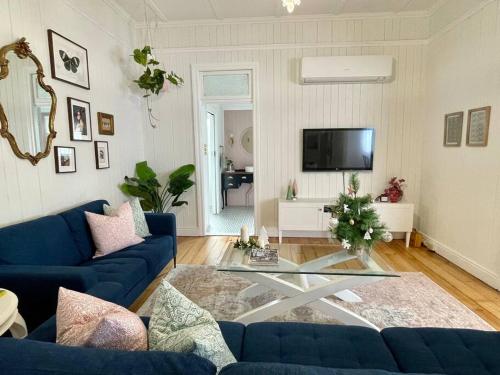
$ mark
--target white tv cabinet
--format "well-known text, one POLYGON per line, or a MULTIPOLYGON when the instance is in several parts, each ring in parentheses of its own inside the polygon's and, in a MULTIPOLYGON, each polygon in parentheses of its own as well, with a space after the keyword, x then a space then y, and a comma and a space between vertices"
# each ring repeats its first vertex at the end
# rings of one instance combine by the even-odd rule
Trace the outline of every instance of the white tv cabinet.
MULTIPOLYGON (((320 232, 328 231, 331 214, 325 211, 324 207, 333 204, 331 199, 316 198, 308 199, 303 198, 292 201, 280 199, 278 208, 279 214, 279 221, 278 225, 279 235, 279 242, 282 242, 283 232, 294 231, 309 231, 320 232)), ((406 236, 406 247, 409 246, 410 235, 413 227, 414 204, 410 203, 377 203, 372 204, 380 217, 380 221, 385 224, 390 232, 405 232, 406 236)))

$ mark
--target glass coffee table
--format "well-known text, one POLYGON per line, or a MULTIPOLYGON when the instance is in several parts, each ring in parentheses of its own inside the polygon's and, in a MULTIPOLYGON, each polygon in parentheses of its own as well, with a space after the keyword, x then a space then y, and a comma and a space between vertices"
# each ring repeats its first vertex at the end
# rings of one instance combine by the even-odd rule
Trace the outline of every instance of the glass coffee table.
POLYGON ((281 293, 283 297, 247 312, 234 320, 246 324, 265 320, 298 307, 306 305, 323 313, 330 315, 344 324, 356 325, 379 329, 371 322, 325 297, 334 296, 344 301, 353 302, 362 302, 361 298, 349 289, 380 280, 387 277, 400 277, 397 273, 383 270, 375 261, 372 256, 364 253, 358 256, 350 254, 338 244, 271 244, 271 248, 278 249, 279 259, 277 265, 256 265, 249 262, 249 250, 234 248, 234 243, 229 243, 216 267, 218 271, 237 273, 254 284, 241 291, 242 297, 251 298, 271 289, 281 293))

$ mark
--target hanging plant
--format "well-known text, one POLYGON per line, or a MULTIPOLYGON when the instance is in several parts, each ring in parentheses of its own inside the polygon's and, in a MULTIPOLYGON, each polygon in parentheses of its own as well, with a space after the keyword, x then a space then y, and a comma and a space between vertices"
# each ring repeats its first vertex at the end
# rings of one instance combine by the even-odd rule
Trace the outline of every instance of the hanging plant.
POLYGON ((169 73, 157 67, 161 64, 152 56, 151 47, 146 45, 143 49, 135 49, 133 52, 134 61, 146 69, 141 76, 136 80, 133 81, 143 90, 145 90, 145 94, 143 95, 147 100, 148 113, 150 124, 154 127, 156 127, 154 120, 158 120, 152 115, 152 108, 150 98, 151 94, 159 95, 164 86, 166 80, 175 86, 181 86, 184 82, 183 78, 172 71, 169 73))

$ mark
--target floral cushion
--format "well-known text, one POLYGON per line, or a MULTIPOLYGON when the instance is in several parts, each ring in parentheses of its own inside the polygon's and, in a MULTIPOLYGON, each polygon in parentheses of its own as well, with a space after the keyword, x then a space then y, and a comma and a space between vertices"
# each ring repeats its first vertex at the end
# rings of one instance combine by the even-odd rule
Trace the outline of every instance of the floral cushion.
POLYGON ((96 252, 94 258, 106 255, 140 243, 144 241, 144 239, 136 235, 131 206, 127 201, 116 212, 116 216, 111 216, 101 215, 89 212, 85 212, 86 217, 89 225, 96 248, 96 252))
POLYGON ((70 346, 80 346, 119 350, 142 351, 147 350, 147 330, 141 319, 135 314, 120 306, 89 295, 66 289, 61 287, 59 290, 58 303, 56 315, 57 329, 57 343, 70 346))
POLYGON ((172 351, 176 352, 193 353, 209 360, 215 364, 218 370, 231 363, 235 364, 236 360, 227 345, 220 330, 219 326, 209 312, 199 307, 178 291, 164 279, 158 288, 148 331, 150 350, 172 351))
MULTIPOLYGON (((136 234, 140 237, 146 237, 151 235, 145 217, 145 215, 140 203, 139 198, 136 197, 129 200, 130 207, 131 205, 135 229, 136 234)), ((104 203, 103 208, 105 215, 110 216, 116 216, 117 209, 110 206, 104 203)))

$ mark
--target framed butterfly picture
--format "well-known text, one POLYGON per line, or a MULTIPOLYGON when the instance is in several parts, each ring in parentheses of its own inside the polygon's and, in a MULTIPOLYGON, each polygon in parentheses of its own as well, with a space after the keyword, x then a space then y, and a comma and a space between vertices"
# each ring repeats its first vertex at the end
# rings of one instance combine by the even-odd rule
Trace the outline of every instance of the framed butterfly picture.
POLYGON ((87 49, 75 43, 52 30, 48 30, 49 49, 50 55, 52 78, 89 90, 90 88, 88 64, 88 58, 87 49))

